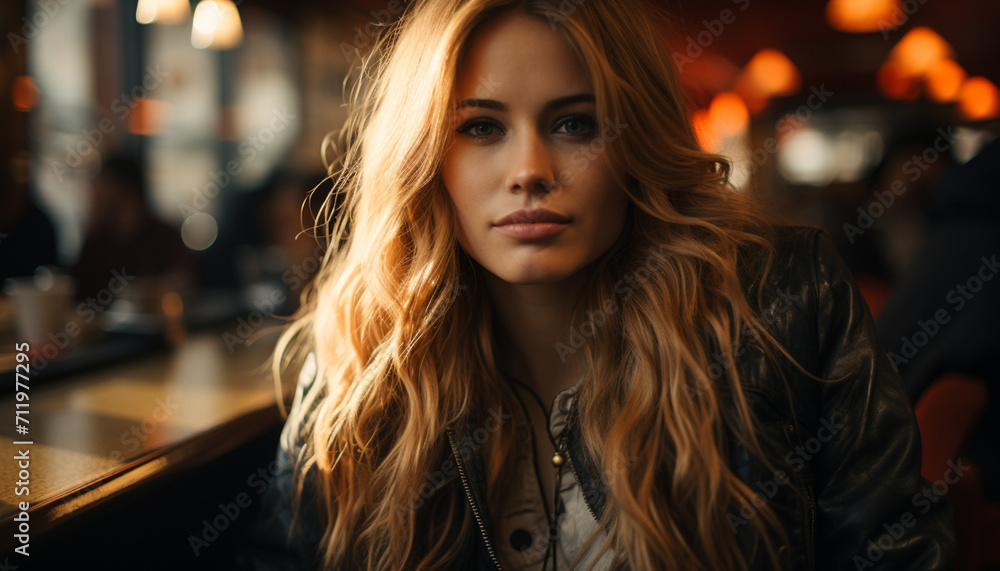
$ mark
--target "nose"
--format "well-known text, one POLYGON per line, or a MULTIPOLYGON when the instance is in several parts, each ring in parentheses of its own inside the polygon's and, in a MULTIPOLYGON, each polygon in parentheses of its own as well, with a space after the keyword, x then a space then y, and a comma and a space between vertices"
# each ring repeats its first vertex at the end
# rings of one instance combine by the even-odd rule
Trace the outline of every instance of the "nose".
POLYGON ((549 150, 540 136, 532 129, 527 129, 512 145, 510 166, 507 183, 507 189, 511 192, 525 191, 529 193, 537 193, 543 196, 554 190, 556 183, 552 158, 549 150))

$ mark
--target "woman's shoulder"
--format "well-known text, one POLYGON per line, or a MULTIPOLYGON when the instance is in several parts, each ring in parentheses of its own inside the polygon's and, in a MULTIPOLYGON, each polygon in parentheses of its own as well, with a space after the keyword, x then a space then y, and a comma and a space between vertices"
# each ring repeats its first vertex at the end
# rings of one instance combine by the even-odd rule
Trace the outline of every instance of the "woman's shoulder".
POLYGON ((821 253, 821 248, 827 245, 833 245, 833 241, 826 229, 807 225, 781 225, 775 227, 775 268, 776 272, 792 270, 804 270, 803 266, 809 266, 811 262, 815 262, 821 253))
POLYGON ((280 438, 280 442, 283 449, 297 454, 308 438, 305 421, 313 411, 320 400, 315 398, 307 401, 306 396, 311 390, 318 376, 317 358, 315 352, 309 352, 302 362, 296 381, 294 394, 288 410, 288 416, 280 438))
POLYGON ((768 306, 780 301, 782 306, 792 301, 801 301, 821 280, 822 266, 830 264, 830 256, 836 255, 832 239, 824 228, 805 225, 777 225, 770 243, 773 248, 770 265, 765 267, 762 249, 758 248, 752 253, 747 253, 743 263, 741 277, 748 300, 759 311, 768 311, 768 306), (760 307, 754 301, 760 289, 760 307))
MULTIPOLYGON (((828 231, 822 228, 802 225, 775 226, 774 253, 769 271, 764 275, 760 267, 755 268, 752 281, 746 291, 746 298, 763 326, 800 364, 815 374, 821 374, 825 364, 821 362, 824 351, 821 346, 837 325, 829 323, 831 314, 843 315, 842 307, 832 307, 852 303, 843 299, 854 291, 853 279, 842 260, 828 231), (758 286, 762 278, 763 285, 758 286)), ((771 376, 759 374, 758 382, 762 383, 771 376)), ((862 315, 852 312, 852 320, 862 319, 862 315)), ((799 376, 789 369, 794 377, 799 376)))
POLYGON ((833 238, 825 228, 802 225, 776 226, 775 253, 772 269, 769 274, 769 284, 774 293, 793 292, 800 294, 801 307, 811 306, 817 310, 837 297, 850 297, 857 289, 852 273, 837 247, 833 238))
MULTIPOLYGON (((868 380, 860 372, 866 362, 873 371, 885 358, 875 339, 875 328, 873 320, 851 272, 828 231, 822 228, 806 226, 777 227, 774 260, 763 286, 748 293, 747 298, 759 319, 775 339, 809 375, 794 366, 784 366, 793 391, 805 396, 804 401, 816 403, 820 393, 850 392, 849 387, 868 380), (818 383, 810 375, 824 379, 841 379, 845 375, 854 381, 828 384, 818 383)), ((758 367, 754 383, 760 389, 768 386, 776 390, 782 387, 768 381, 773 377, 763 374, 758 367)))

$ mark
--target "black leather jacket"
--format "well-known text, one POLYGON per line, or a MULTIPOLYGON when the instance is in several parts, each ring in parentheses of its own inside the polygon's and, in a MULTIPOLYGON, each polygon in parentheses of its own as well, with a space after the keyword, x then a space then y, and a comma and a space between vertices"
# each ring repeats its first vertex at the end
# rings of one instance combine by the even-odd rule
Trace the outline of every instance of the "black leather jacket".
MULTIPOLYGON (((920 440, 914 415, 899 378, 876 340, 874 322, 846 266, 825 230, 805 227, 781 227, 776 262, 760 311, 770 330, 806 370, 826 380, 850 375, 838 383, 819 383, 788 364, 785 368, 791 400, 780 375, 753 342, 736 344, 733 349, 748 402, 761 423, 757 437, 778 471, 766 469, 734 435, 728 441, 730 469, 778 514, 791 540, 779 550, 786 569, 872 569, 941 570, 954 566, 955 550, 950 504, 930 483, 920 477, 920 440)), ((320 530, 308 524, 298 528, 289 547, 284 543, 290 521, 290 462, 287 451, 299 447, 287 425, 278 454, 279 473, 267 492, 251 542, 249 563, 253 569, 308 569, 320 530)), ((472 537, 454 538, 465 546, 464 559, 455 569, 500 569, 488 523, 483 462, 469 437, 476 426, 474 418, 468 425, 450 427, 447 433, 456 477, 438 485, 461 485, 479 528, 472 537)), ((602 480, 583 446, 571 412, 568 437, 570 461, 594 517, 601 515, 606 501, 602 480)), ((754 509, 749 506, 730 514, 729 523, 739 539, 753 571, 772 568, 762 552, 751 558, 754 509)))

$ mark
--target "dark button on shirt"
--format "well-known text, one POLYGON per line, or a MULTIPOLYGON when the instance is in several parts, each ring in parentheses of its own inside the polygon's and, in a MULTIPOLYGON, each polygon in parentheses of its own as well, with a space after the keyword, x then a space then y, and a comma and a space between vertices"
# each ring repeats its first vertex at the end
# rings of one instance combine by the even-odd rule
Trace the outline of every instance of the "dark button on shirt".
MULTIPOLYGON (((499 557, 504 569, 535 571, 542 569, 550 534, 550 527, 534 467, 535 454, 529 422, 520 411, 515 417, 523 445, 515 447, 515 461, 519 484, 509 497, 501 517, 499 537, 510 540, 498 542, 499 557)), ((555 526, 558 532, 557 550, 557 570, 568 570, 590 535, 597 528, 597 522, 584 500, 568 457, 563 467, 560 491, 564 509, 555 526)), ((548 429, 557 441, 563 430, 574 398, 587 374, 585 373, 574 386, 558 393, 552 403, 548 429)), ((606 541, 606 534, 602 533, 596 540, 579 568, 585 569, 606 541)), ((614 553, 609 549, 595 566, 594 570, 609 570, 614 553)))

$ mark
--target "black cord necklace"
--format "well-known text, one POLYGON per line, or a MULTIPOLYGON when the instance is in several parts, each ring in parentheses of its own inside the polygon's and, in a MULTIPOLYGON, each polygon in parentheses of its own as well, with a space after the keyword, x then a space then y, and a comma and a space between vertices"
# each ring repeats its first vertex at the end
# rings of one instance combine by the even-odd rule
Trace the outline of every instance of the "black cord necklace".
MULTIPOLYGON (((560 443, 556 442, 546 423, 546 431, 555 451, 551 459, 552 463, 557 469, 556 483, 553 502, 553 518, 549 528, 549 537, 542 571, 546 571, 548 567, 550 549, 553 566, 553 571, 556 571, 557 563, 556 544, 558 540, 558 523, 563 507, 560 491, 561 487, 562 467, 565 463, 565 457, 563 453, 566 437, 566 429, 564 428, 560 435, 560 443)), ((537 393, 524 383, 512 377, 504 375, 509 380, 525 388, 532 396, 542 409, 547 422, 552 412, 546 407, 537 393)), ((512 386, 513 391, 521 406, 531 427, 531 420, 526 407, 518 392, 512 386)), ((530 431, 534 434, 533 426, 530 431)))

